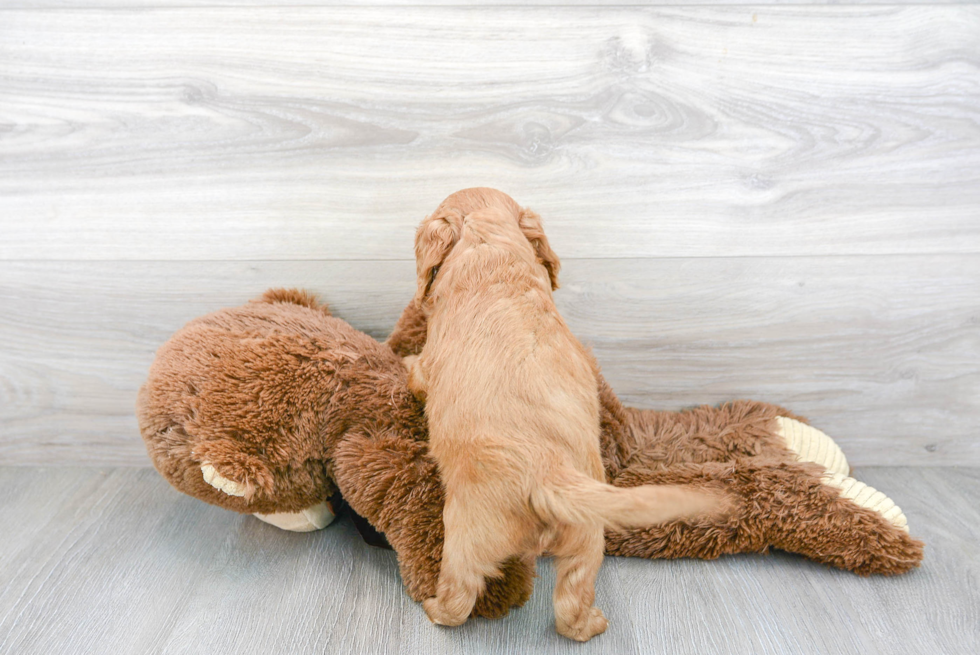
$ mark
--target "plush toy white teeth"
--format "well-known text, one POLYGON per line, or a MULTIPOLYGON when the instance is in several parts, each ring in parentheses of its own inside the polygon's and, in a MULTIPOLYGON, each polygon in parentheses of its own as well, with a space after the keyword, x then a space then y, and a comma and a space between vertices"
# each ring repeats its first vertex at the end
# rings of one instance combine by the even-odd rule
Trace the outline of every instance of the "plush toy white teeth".
MULTIPOLYGON (((328 503, 324 501, 299 512, 288 512, 268 514, 255 513, 254 516, 265 522, 285 530, 299 532, 307 532, 322 529, 331 523, 336 516, 328 503)), ((246 495, 245 486, 235 481, 226 478, 220 475, 213 465, 206 463, 201 466, 202 475, 206 483, 231 496, 242 497, 246 495)))
POLYGON ((205 463, 201 467, 204 480, 210 485, 223 492, 231 496, 242 497, 246 495, 246 491, 245 486, 239 483, 221 476, 211 464, 205 463))
POLYGON ((777 433, 785 439, 787 447, 795 453, 800 461, 812 462, 821 465, 830 472, 845 476, 849 474, 850 469, 844 454, 834 441, 824 433, 810 426, 795 420, 783 417, 777 417, 777 433))

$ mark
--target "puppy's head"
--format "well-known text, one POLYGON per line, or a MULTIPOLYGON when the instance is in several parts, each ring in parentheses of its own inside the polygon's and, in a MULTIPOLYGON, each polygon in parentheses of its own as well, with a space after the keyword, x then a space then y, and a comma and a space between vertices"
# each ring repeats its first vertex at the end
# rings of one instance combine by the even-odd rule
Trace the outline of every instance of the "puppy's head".
POLYGON ((414 304, 419 307, 429 293, 440 266, 461 238, 464 224, 471 215, 473 219, 497 217, 502 214, 512 218, 532 247, 539 263, 545 267, 553 290, 558 288, 559 259, 551 248, 542 228, 540 216, 531 210, 522 208, 509 196, 497 190, 488 188, 473 188, 459 191, 451 195, 442 202, 435 212, 424 220, 417 230, 415 244, 417 267, 417 291, 414 304))

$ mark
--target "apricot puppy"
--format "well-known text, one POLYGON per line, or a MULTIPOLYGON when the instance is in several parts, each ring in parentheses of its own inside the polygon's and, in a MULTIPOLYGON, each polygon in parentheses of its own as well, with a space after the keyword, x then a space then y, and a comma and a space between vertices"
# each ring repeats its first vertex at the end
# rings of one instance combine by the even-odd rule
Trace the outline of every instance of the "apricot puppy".
POLYGON ((444 510, 445 540, 436 596, 423 602, 426 613, 435 624, 460 625, 469 617, 486 576, 499 575, 499 563, 512 556, 533 558, 547 550, 556 557, 557 579, 553 600, 558 633, 582 642, 606 630, 607 620, 593 604, 595 579, 603 558, 605 527, 643 526, 719 508, 717 497, 669 486, 623 489, 606 485, 600 453, 597 363, 566 327, 552 300, 560 264, 543 233, 539 217, 497 190, 473 189, 455 193, 421 224, 416 235, 418 286, 415 300, 428 316, 427 342, 419 357, 408 361, 410 389, 425 397, 431 449, 447 493, 444 510))

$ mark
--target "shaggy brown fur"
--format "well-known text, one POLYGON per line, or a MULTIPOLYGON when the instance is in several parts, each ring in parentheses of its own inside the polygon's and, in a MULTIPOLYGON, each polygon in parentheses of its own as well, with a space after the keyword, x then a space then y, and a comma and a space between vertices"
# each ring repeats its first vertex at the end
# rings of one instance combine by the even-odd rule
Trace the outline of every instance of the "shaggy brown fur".
POLYGON ((443 625, 459 625, 468 618, 486 577, 495 575, 499 563, 513 554, 530 560, 546 549, 555 555, 558 573, 553 602, 558 633, 584 642, 608 627, 602 612, 593 605, 595 578, 603 559, 603 527, 643 526, 719 508, 719 498, 678 486, 645 486, 628 489, 606 486, 599 441, 600 422, 596 362, 566 327, 551 298, 559 265, 535 214, 514 208, 508 197, 496 191, 499 202, 461 217, 453 212, 437 212, 425 219, 417 232, 418 284, 417 304, 427 309, 428 340, 420 356, 413 360, 409 376, 409 389, 424 394, 432 457, 436 459, 447 497, 444 512, 445 542, 436 596, 423 602, 430 620, 443 625))
MULTIPOLYGON (((443 540, 443 493, 434 461, 428 456, 423 407, 409 391, 401 357, 421 352, 426 333, 425 317, 410 303, 386 344, 381 344, 336 318, 302 292, 273 291, 245 306, 222 310, 189 323, 160 348, 136 407, 141 431, 155 468, 178 490, 226 509, 247 513, 294 512, 327 499, 336 484, 352 508, 386 536, 396 553, 408 594, 418 602, 435 594, 443 540), (226 477, 245 484, 251 493, 243 498, 227 495, 203 482, 200 466, 207 460, 226 477)), ((670 522, 656 527, 606 533, 606 554, 658 558, 701 557, 781 549, 864 575, 905 573, 919 565, 924 545, 870 510, 860 508, 820 482, 821 468, 799 463, 775 434, 775 416, 800 418, 777 406, 741 400, 718 408, 704 407, 685 412, 654 412, 624 407, 600 375, 601 447, 607 479, 616 486, 670 483, 725 490, 736 502, 729 518, 670 522)), ((506 561, 501 578, 490 578, 472 613, 476 616, 500 617, 529 598, 535 573, 530 562, 506 561)))

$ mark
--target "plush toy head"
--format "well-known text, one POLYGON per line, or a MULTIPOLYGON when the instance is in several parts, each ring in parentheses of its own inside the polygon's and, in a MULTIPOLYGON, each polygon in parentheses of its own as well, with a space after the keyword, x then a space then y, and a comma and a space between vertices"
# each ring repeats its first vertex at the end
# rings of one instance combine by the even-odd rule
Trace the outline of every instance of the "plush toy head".
MULTIPOLYGON (((157 470, 178 490, 229 510, 254 514, 281 527, 294 530, 316 529, 329 523, 336 509, 326 503, 336 489, 330 469, 330 450, 350 422, 375 420, 390 426, 394 410, 378 399, 386 388, 407 407, 417 409, 403 388, 401 360, 375 340, 334 317, 307 292, 275 290, 242 307, 222 310, 190 322, 161 347, 138 397, 137 414, 148 452, 157 470)), ((401 429, 420 429, 421 410, 402 415, 395 410, 401 429)))

